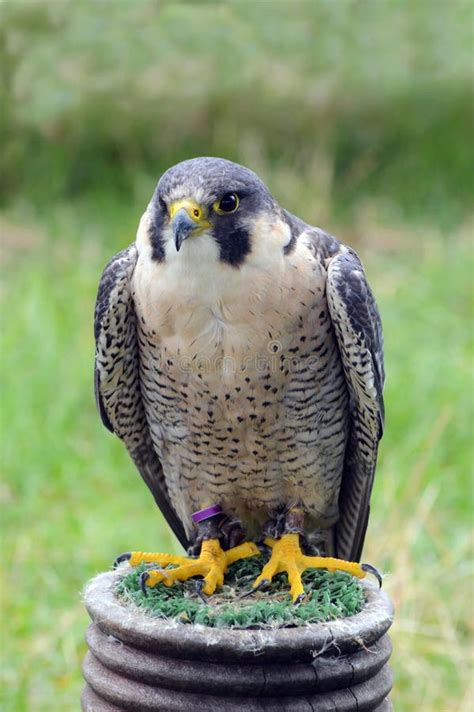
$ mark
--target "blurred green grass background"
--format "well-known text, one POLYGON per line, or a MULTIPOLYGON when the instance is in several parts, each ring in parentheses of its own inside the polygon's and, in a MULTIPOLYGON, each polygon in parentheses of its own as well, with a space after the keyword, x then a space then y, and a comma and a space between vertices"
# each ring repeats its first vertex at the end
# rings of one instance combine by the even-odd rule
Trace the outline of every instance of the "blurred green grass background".
POLYGON ((285 208, 333 232, 360 252, 379 302, 385 329, 388 380, 386 390, 387 418, 364 558, 382 568, 397 610, 393 631, 394 703, 396 711, 468 711, 473 700, 471 673, 472 613, 472 246, 472 5, 467 2, 328 1, 288 2, 91 2, 8 2, 1 5, 2 147, 0 162, 3 277, 2 370, 2 593, 4 609, 1 710, 14 711, 78 709, 86 616, 79 596, 85 581, 126 549, 179 549, 119 443, 98 422, 92 394, 92 312, 100 271, 110 256, 133 240, 138 220, 163 169, 185 157, 220 154, 256 169, 285 208))

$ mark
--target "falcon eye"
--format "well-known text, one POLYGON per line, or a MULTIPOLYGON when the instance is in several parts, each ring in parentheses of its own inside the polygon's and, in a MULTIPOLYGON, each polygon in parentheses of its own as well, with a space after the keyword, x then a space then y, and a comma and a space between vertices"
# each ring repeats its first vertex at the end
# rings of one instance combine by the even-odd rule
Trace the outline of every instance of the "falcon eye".
POLYGON ((232 213, 236 211, 239 205, 239 199, 236 193, 231 192, 222 196, 222 197, 217 205, 217 211, 224 213, 232 213))

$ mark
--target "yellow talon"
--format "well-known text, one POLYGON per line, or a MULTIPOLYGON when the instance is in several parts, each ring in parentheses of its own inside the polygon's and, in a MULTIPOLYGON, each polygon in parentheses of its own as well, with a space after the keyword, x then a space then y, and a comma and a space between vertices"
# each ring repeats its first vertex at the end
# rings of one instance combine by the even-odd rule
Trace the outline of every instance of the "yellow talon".
POLYGON ((278 540, 267 538, 264 542, 273 549, 271 557, 254 583, 252 588, 255 588, 265 580, 270 582, 275 575, 283 572, 287 573, 290 586, 290 591, 293 601, 298 600, 305 593, 301 578, 302 572, 309 568, 323 568, 331 571, 340 570, 359 578, 365 578, 366 572, 360 564, 328 557, 312 556, 307 556, 301 551, 298 534, 285 534, 278 540))
POLYGON ((188 561, 187 557, 177 555, 173 555, 161 553, 137 552, 132 552, 130 557, 128 560, 130 566, 135 567, 142 563, 155 563, 161 566, 166 566, 170 564, 175 564, 179 565, 187 562, 188 561))
POLYGON ((256 555, 261 553, 255 544, 247 542, 225 552, 221 547, 220 542, 216 539, 203 541, 200 554, 198 558, 138 552, 133 552, 129 560, 130 565, 136 566, 140 563, 156 563, 163 567, 169 564, 177 564, 178 568, 167 570, 149 570, 144 580, 147 587, 153 587, 162 581, 166 586, 170 586, 176 581, 184 581, 195 576, 204 576, 204 585, 202 591, 207 595, 213 594, 217 587, 222 585, 229 565, 241 559, 256 555))

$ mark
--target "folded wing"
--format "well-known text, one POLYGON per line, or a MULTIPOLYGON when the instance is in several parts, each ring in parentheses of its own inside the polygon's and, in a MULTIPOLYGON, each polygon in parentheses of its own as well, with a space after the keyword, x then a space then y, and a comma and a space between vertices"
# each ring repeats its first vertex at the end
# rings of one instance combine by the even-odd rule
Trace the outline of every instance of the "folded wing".
POLYGON ((382 327, 378 310, 359 258, 353 250, 341 246, 340 251, 328 261, 327 298, 332 321, 338 343, 350 400, 351 423, 349 440, 346 451, 342 483, 339 501, 340 516, 335 528, 336 555, 340 558, 355 561, 360 559, 368 521, 370 497, 374 478, 378 446, 382 433, 384 416, 383 391, 384 376, 382 327))
POLYGON ((95 363, 95 391, 97 405, 104 425, 122 440, 141 475, 151 491, 159 508, 182 545, 187 548, 189 543, 183 527, 170 502, 162 468, 152 444, 141 395, 139 358, 135 311, 130 288, 131 279, 137 259, 137 248, 133 245, 115 256, 106 267, 100 281, 96 303, 94 326, 96 344, 95 363))

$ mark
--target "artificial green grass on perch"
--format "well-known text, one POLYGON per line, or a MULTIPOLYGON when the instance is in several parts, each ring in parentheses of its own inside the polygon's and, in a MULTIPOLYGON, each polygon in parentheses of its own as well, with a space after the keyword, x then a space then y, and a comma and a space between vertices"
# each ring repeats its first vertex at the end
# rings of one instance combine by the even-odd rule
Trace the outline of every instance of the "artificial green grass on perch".
POLYGON ((314 569, 307 569, 302 577, 306 593, 306 600, 295 606, 288 592, 288 583, 286 574, 279 574, 266 589, 257 591, 249 597, 249 590, 268 556, 256 556, 233 563, 224 578, 224 585, 211 597, 205 599, 195 581, 178 582, 169 587, 161 583, 145 594, 140 584, 140 576, 146 569, 146 565, 141 564, 131 573, 126 574, 117 584, 116 591, 118 598, 126 604, 137 606, 151 615, 164 620, 175 620, 185 623, 197 623, 211 627, 240 629, 297 626, 354 615, 362 610, 364 602, 364 592, 357 579, 345 573, 314 569))
POLYGON ((362 582, 346 573, 309 569, 303 575, 306 598, 295 606, 288 592, 286 574, 278 574, 266 590, 258 590, 248 597, 248 587, 268 557, 264 554, 233 563, 229 568, 222 586, 212 597, 205 598, 195 580, 173 583, 170 587, 161 582, 145 594, 140 580, 147 564, 130 569, 129 564, 121 564, 116 571, 100 575, 91 581, 85 592, 85 602, 92 619, 87 635, 89 651, 84 662, 84 673, 87 683, 82 695, 82 708, 87 712, 111 712, 115 710, 215 710, 235 712, 242 710, 377 710, 385 712, 391 709, 388 697, 392 681, 388 664, 391 648, 387 633, 392 621, 392 607, 388 598, 373 584, 362 582))
POLYGON ((265 185, 252 171, 224 159, 200 158, 181 163, 164 173, 139 225, 136 243, 114 257, 101 277, 95 314, 97 403, 104 425, 121 439, 188 556, 136 551, 119 556, 120 568, 91 582, 85 600, 93 621, 88 637, 90 652, 83 667, 87 683, 82 702, 85 710, 286 709, 388 710, 390 644, 385 635, 392 618, 388 599, 364 579, 368 572, 381 580, 375 567, 359 563, 367 525, 370 498, 383 422, 383 342, 379 313, 356 252, 280 207, 265 185))

